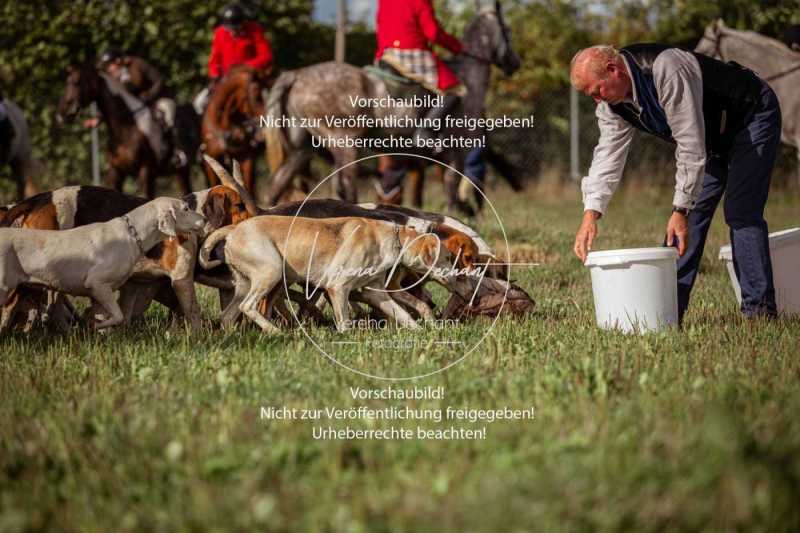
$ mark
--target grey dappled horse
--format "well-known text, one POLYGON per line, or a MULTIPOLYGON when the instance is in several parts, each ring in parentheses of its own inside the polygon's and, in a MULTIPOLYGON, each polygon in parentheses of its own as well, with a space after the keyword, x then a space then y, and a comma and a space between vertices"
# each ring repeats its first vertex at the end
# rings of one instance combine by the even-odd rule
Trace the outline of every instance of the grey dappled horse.
POLYGON ((7 161, 0 161, 0 165, 7 163, 11 166, 11 176, 16 184, 17 200, 21 200, 25 197, 33 195, 37 192, 33 179, 38 166, 32 155, 28 126, 21 109, 13 102, 6 98, 4 101, 13 134, 8 152, 7 161))
MULTIPOLYGON (((297 127, 266 128, 268 158, 274 175, 267 200, 270 206, 275 203, 297 172, 310 160, 313 150, 310 137, 336 140, 347 138, 399 136, 412 137, 414 129, 387 130, 347 129, 327 127, 325 117, 356 117, 360 115, 379 118, 394 114, 401 117, 414 112, 400 107, 388 108, 360 107, 351 105, 351 97, 381 98, 389 94, 384 81, 369 75, 360 68, 343 63, 327 62, 283 73, 270 91, 267 118, 293 117, 298 122, 297 127), (300 127, 300 118, 308 120, 307 127, 300 127)), ((489 85, 492 64, 497 65, 509 76, 520 67, 520 59, 512 47, 499 2, 495 2, 494 7, 481 10, 468 27, 463 39, 466 50, 450 63, 452 69, 467 88, 469 93, 462 101, 463 112, 454 114, 475 117, 481 116, 485 98, 489 85)), ((357 169, 353 164, 339 173, 336 193, 344 200, 356 202, 355 180, 357 169)), ((470 208, 458 199, 458 176, 448 173, 445 177, 448 205, 469 213, 470 208)), ((357 160, 357 148, 328 148, 337 169, 357 160)), ((452 150, 445 159, 455 168, 461 170, 467 150, 452 150)), ((478 135, 482 132, 444 131, 442 135, 478 135)))
MULTIPOLYGON (((725 61, 734 61, 754 71, 763 79, 768 82, 776 94, 780 104, 782 116, 782 142, 798 149, 798 161, 800 165, 800 93, 797 89, 800 85, 800 54, 779 41, 751 31, 741 31, 728 28, 720 18, 707 26, 703 36, 694 51, 725 61)), ((800 167, 797 178, 800 179, 800 167)))

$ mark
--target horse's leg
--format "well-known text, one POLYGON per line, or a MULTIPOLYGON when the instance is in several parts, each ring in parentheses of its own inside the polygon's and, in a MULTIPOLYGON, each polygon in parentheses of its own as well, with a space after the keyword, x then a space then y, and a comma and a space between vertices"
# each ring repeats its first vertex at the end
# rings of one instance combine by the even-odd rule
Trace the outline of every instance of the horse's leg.
POLYGON ((121 191, 122 189, 122 179, 123 175, 117 168, 110 164, 106 176, 106 183, 107 187, 121 191))
POLYGON ((306 162, 311 157, 311 153, 306 150, 299 150, 290 154, 288 158, 276 172, 272 183, 266 196, 267 206, 273 206, 284 192, 294 175, 306 162))
MULTIPOLYGON (((474 216, 474 210, 470 207, 468 203, 461 201, 458 194, 459 185, 461 178, 461 174, 448 169, 444 174, 444 183, 447 200, 448 209, 456 209, 463 214, 467 216, 474 216)), ((464 169, 464 159, 463 154, 458 153, 454 158, 452 166, 457 169, 464 169)))
POLYGON ((146 198, 150 199, 154 198, 155 188, 155 177, 154 173, 150 171, 150 167, 147 165, 142 165, 139 169, 138 175, 139 191, 146 198))
POLYGON ((337 172, 336 176, 340 176, 338 180, 335 180, 337 196, 342 200, 353 203, 357 203, 357 192, 355 179, 357 174, 357 166, 349 164, 357 159, 357 154, 356 149, 344 148, 334 150, 333 152, 336 168, 341 169, 346 166, 343 170, 337 172))
POLYGON ((800 185, 800 140, 799 138, 796 144, 798 148, 797 147, 797 152, 796 152, 798 160, 797 175, 798 185, 800 185))
POLYGON ((24 188, 23 197, 27 198, 35 195, 40 192, 36 184, 35 179, 40 169, 40 163, 31 156, 23 163, 22 169, 24 177, 24 188))
POLYGON ((179 186, 182 192, 181 193, 182 195, 186 195, 192 192, 190 177, 191 173, 191 166, 187 164, 178 170, 176 177, 179 186))
POLYGON ((218 177, 211 167, 207 163, 203 162, 203 168, 205 172, 209 188, 219 185, 220 181, 218 177))
POLYGON ((425 167, 422 161, 417 160, 409 170, 408 179, 412 196, 412 203, 416 208, 421 208, 423 203, 423 192, 425 180, 425 167))
POLYGON ((17 190, 17 200, 20 201, 25 198, 25 183, 24 166, 20 160, 14 159, 10 162, 13 181, 15 181, 17 190))
POLYGON ((253 157, 247 157, 241 162, 241 166, 242 176, 246 190, 252 194, 250 195, 255 195, 255 184, 254 180, 255 168, 255 161, 253 157))
POLYGON ((402 204, 403 194, 403 183, 407 169, 407 164, 404 158, 397 158, 393 156, 383 156, 379 158, 378 170, 381 176, 376 192, 378 197, 378 202, 393 205, 398 205, 402 204))

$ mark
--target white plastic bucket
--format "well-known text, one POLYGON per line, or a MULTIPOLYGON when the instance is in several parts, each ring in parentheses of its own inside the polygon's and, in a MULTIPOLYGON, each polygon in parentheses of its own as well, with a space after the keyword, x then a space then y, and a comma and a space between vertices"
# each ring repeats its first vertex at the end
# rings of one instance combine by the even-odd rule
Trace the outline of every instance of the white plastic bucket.
MULTIPOLYGON (((785 314, 800 314, 800 228, 793 228, 769 234, 769 241, 778 312, 785 314)), ((730 245, 726 245, 720 248, 719 259, 725 261, 737 300, 741 303, 741 292, 739 283, 735 273, 732 256, 732 250, 730 245)))
POLYGON ((677 249, 670 247, 659 247, 602 251, 589 253, 585 265, 590 268, 597 323, 603 329, 619 329, 626 333, 656 331, 678 322, 677 297, 677 249))

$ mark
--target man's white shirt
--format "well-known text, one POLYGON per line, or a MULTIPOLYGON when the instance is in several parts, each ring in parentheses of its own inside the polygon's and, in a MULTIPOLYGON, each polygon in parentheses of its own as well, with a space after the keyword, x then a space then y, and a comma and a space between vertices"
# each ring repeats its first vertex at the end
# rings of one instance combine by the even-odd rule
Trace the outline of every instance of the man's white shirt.
MULTIPOLYGON (((653 63, 652 72, 657 95, 676 144, 676 186, 672 204, 679 207, 692 208, 701 191, 706 161, 705 130, 702 106, 703 88, 702 75, 698 61, 690 52, 674 48, 662 51, 653 63)), ((604 213, 622 175, 635 128, 611 110, 607 103, 601 102, 596 108, 600 136, 588 174, 582 181, 584 208, 604 213)), ((634 84, 632 104, 641 111, 634 84)), ((623 55, 626 68, 633 84, 627 60, 623 55)))

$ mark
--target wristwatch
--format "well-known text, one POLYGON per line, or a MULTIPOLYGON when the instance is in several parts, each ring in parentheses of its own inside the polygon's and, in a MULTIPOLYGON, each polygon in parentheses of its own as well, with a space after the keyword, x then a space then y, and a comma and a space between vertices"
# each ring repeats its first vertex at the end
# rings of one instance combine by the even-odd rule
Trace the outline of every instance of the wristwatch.
POLYGON ((679 213, 687 217, 689 216, 691 209, 686 207, 683 207, 673 206, 672 211, 674 213, 679 213))

